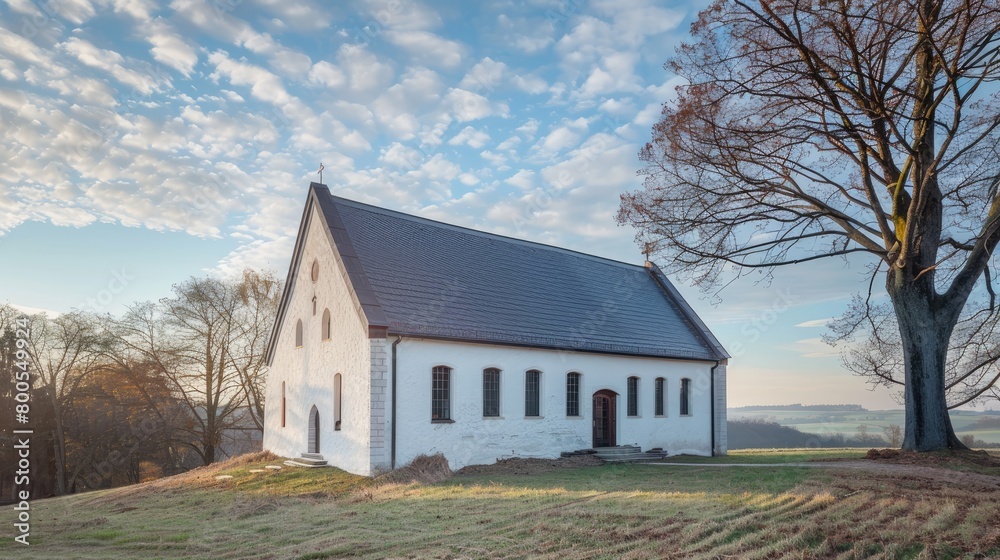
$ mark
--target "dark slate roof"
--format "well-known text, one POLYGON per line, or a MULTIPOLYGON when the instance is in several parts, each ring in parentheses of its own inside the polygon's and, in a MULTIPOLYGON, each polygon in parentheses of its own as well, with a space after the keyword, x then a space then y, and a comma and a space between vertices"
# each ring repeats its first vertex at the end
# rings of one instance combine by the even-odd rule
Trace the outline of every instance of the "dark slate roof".
POLYGON ((719 360, 729 356, 658 269, 623 263, 542 244, 534 243, 446 224, 333 196, 325 186, 313 184, 312 190, 370 324, 387 327, 388 334, 409 335, 480 342, 701 360, 719 360))

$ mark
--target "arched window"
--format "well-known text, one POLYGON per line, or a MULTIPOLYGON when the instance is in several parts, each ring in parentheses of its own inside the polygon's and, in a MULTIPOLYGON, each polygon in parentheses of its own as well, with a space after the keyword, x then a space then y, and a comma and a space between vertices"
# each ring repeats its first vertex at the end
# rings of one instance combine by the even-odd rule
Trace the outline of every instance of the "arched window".
POLYGON ((654 398, 655 402, 654 411, 655 416, 666 416, 666 394, 665 379, 661 377, 655 378, 654 391, 655 395, 654 398))
POLYGON ((687 378, 681 379, 680 404, 680 415, 685 416, 690 415, 690 388, 691 380, 687 378))
POLYGON ((303 346, 303 323, 301 319, 299 319, 296 324, 295 339, 295 345, 298 349, 303 346))
POLYGON ((483 417, 500 417, 500 381, 501 371, 496 368, 487 368, 483 370, 483 417))
POLYGON ((328 341, 331 337, 331 316, 330 312, 328 308, 325 308, 322 317, 321 333, 321 337, 323 341, 328 341))
POLYGON ((309 453, 320 453, 320 421, 319 412, 316 406, 314 404, 309 412, 308 437, 308 443, 307 448, 309 453))
POLYGON ((639 381, 639 377, 632 376, 627 379, 627 415, 631 417, 636 417, 639 413, 638 399, 639 381))
POLYGON ((320 267, 318 259, 314 259, 311 266, 311 280, 314 284, 318 281, 320 272, 320 267))
POLYGON ((540 417, 540 388, 541 372, 538 370, 528 370, 525 374, 525 417, 540 417))
POLYGON ((283 380, 281 387, 281 427, 285 428, 286 424, 286 402, 285 383, 283 380))
POLYGON ((432 422, 442 422, 451 421, 450 410, 451 410, 450 389, 451 368, 444 366, 435 366, 432 370, 432 412, 431 416, 432 422))
POLYGON ((338 372, 334 378, 334 431, 341 431, 342 397, 342 375, 338 372))
POLYGON ((576 372, 571 372, 567 374, 566 385, 567 398, 566 405, 566 415, 572 417, 580 416, 580 382, 581 374, 576 372))

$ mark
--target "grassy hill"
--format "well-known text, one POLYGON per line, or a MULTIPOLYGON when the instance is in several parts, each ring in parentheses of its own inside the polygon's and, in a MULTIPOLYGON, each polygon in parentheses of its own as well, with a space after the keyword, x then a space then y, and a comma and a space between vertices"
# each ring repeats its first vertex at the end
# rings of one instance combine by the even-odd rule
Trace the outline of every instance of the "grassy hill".
MULTIPOLYGON (((460 474, 435 483, 392 482, 357 477, 332 468, 265 470, 264 465, 281 465, 276 457, 256 455, 132 487, 33 502, 31 546, 0 541, 0 558, 230 558, 234 559, 409 558, 778 558, 944 558, 1000 556, 1000 477, 897 465, 883 472, 776 466, 741 467, 628 465, 530 469, 528 475, 515 468, 479 469, 476 475, 460 474)), ((720 461, 763 462, 810 459, 809 450, 789 454, 735 454, 720 461)), ((1000 467, 980 467, 990 472, 1000 475, 1000 467)), ((827 450, 822 457, 840 456, 827 450)))

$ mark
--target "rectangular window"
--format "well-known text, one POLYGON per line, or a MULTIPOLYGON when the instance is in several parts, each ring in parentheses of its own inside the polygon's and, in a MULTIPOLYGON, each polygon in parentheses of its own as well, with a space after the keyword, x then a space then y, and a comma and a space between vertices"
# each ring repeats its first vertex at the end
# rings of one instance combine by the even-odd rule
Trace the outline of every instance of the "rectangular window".
POLYGON ((631 417, 638 416, 638 385, 639 379, 636 377, 629 377, 627 381, 628 399, 627 404, 627 415, 631 417))
POLYGON ((443 421, 450 420, 450 378, 451 368, 444 366, 435 366, 432 372, 432 421, 443 421))
POLYGON ((655 410, 654 414, 657 416, 665 416, 665 382, 664 378, 657 378, 655 381, 654 394, 655 392, 655 410))
POLYGON ((689 403, 690 395, 690 379, 685 378, 681 380, 680 410, 680 415, 685 416, 690 414, 690 407, 689 403))
POLYGON ((579 398, 580 384, 580 373, 571 372, 567 376, 567 386, 566 384, 567 398, 566 415, 570 417, 580 416, 579 398))
POLYGON ((537 370, 528 370, 525 375, 525 416, 530 417, 535 417, 540 416, 540 378, 541 372, 537 370))
POLYGON ((488 368, 483 370, 483 417, 500 417, 500 370, 495 368, 488 368))

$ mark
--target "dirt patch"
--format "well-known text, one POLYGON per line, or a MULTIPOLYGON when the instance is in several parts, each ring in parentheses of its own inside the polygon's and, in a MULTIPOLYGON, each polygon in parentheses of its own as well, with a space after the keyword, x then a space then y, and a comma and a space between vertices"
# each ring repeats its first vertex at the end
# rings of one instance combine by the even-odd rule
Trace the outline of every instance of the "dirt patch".
POLYGON ((428 484, 439 482, 450 478, 453 474, 444 455, 439 453, 431 456, 420 455, 404 466, 376 477, 376 482, 395 484, 421 483, 428 484))
POLYGON ((593 455, 576 455, 557 459, 514 458, 502 459, 491 465, 472 465, 462 468, 454 474, 459 475, 533 475, 541 473, 554 472, 569 468, 575 468, 602 465, 604 461, 593 455))
MULTIPOLYGON (((929 490, 944 487, 964 488, 972 490, 979 489, 985 489, 995 491, 1000 490, 1000 468, 997 475, 956 470, 939 465, 929 466, 925 463, 908 463, 885 460, 861 460, 859 461, 847 461, 813 462, 809 465, 826 466, 835 469, 850 469, 888 476, 898 481, 920 481, 918 485, 929 490)), ((918 461, 927 461, 922 459, 918 461)))
POLYGON ((929 452, 924 453, 894 449, 870 449, 866 455, 866 460, 898 464, 914 465, 945 468, 976 468, 997 469, 996 473, 988 473, 1000 475, 1000 458, 992 455, 986 451, 961 450, 957 451, 929 452))

